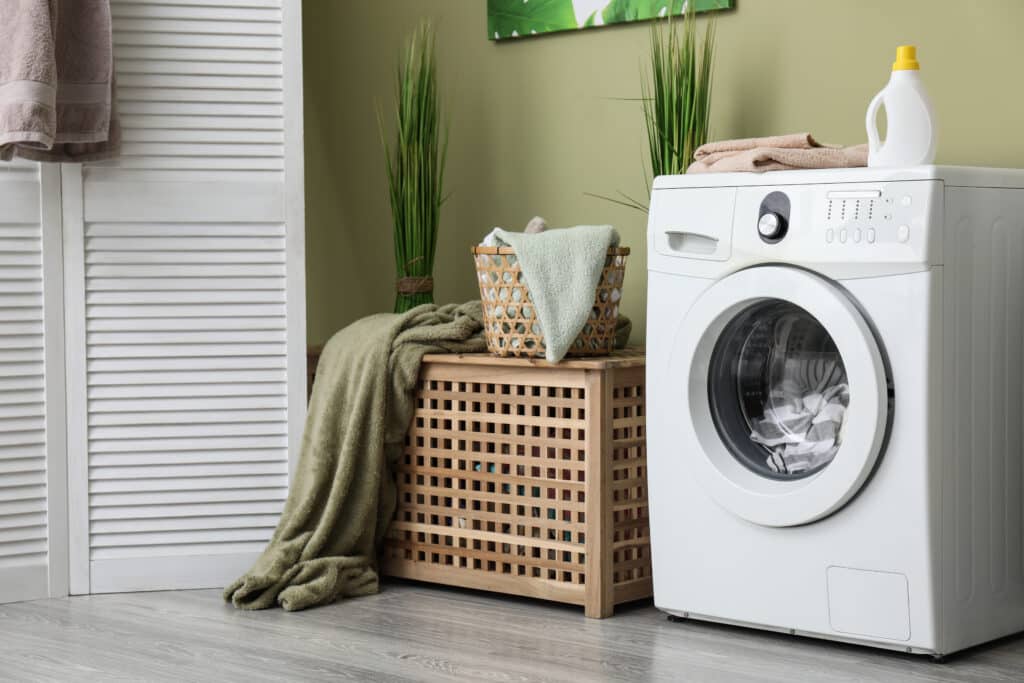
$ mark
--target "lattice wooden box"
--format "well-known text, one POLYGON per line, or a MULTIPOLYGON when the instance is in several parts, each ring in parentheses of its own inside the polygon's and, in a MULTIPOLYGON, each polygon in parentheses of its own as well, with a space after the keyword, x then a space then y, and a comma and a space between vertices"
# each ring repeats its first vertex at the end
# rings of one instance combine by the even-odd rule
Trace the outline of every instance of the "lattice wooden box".
POLYGON ((644 357, 641 351, 624 351, 605 358, 569 360, 554 367, 541 360, 472 355, 427 355, 420 374, 416 409, 397 474, 399 502, 382 559, 384 574, 584 605, 587 617, 610 617, 614 605, 652 595, 649 543, 645 440, 644 357))

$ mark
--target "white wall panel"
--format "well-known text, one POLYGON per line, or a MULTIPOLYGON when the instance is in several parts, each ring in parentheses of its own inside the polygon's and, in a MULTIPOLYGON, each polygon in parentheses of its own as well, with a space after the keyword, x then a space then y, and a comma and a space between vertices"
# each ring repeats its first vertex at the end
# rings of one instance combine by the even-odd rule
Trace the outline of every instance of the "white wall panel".
POLYGON ((63 422, 63 354, 61 334, 59 224, 59 188, 54 168, 43 173, 38 165, 17 161, 0 165, 0 296, 0 603, 66 594, 67 584, 63 422), (44 259, 44 253, 56 246, 56 252, 44 259), (48 402, 56 405, 55 413, 48 411, 48 402), (45 190, 51 194, 44 203, 45 190))
POLYGON ((290 454, 298 445, 304 418, 304 320, 299 3, 288 3, 284 14, 280 0, 220 0, 213 6, 187 0, 113 1, 120 106, 125 140, 121 159, 64 169, 69 404, 69 438, 84 445, 71 458, 72 593, 222 586, 249 566, 270 537, 287 493, 290 454))

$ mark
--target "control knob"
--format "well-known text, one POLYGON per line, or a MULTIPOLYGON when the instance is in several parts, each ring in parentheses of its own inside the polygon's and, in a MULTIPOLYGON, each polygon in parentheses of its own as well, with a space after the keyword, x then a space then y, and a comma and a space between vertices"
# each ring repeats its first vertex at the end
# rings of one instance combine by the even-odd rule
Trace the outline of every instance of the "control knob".
POLYGON ((778 239, 784 234, 786 227, 785 219, 777 213, 773 212, 766 212, 760 218, 757 226, 759 234, 764 238, 770 240, 778 239))

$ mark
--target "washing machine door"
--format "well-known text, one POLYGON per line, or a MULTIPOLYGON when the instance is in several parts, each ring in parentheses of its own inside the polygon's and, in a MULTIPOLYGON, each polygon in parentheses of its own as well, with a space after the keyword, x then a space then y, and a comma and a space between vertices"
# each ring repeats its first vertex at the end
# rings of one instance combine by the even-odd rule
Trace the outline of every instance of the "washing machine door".
POLYGON ((881 453, 891 413, 891 397, 882 351, 862 313, 838 286, 819 276, 793 267, 763 266, 738 272, 712 285, 686 314, 677 335, 670 373, 682 390, 686 424, 701 446, 681 453, 704 488, 721 506, 756 524, 778 527, 810 523, 834 513, 850 500, 866 482, 881 453))

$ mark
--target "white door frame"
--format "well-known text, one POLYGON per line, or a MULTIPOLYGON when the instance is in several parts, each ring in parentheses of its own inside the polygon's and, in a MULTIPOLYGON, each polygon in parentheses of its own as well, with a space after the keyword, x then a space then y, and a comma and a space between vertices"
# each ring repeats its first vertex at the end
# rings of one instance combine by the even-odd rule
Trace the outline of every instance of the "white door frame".
POLYGON ((68 515, 68 449, 65 398, 67 394, 65 370, 64 297, 61 168, 56 164, 41 164, 40 172, 41 194, 41 232, 42 236, 44 308, 46 448, 47 460, 47 507, 49 590, 50 597, 63 597, 69 594, 68 515))
POLYGON ((41 256, 42 318, 43 431, 45 479, 45 519, 46 547, 45 562, 13 566, 0 570, 3 581, 0 585, 0 603, 7 602, 66 596, 68 592, 68 570, 67 485, 66 470, 67 456, 64 406, 65 394, 61 234, 60 169, 54 165, 38 164, 32 169, 18 169, 15 191, 13 214, 14 220, 39 225, 39 247, 41 256))
POLYGON ((63 258, 66 393, 68 505, 68 523, 69 593, 73 595, 90 594, 89 549, 88 453, 85 287, 84 213, 82 183, 82 167, 78 164, 61 164, 61 186, 63 226, 63 258))
MULTIPOLYGON (((194 586, 180 584, 180 576, 159 577, 160 569, 144 563, 131 566, 104 582, 100 568, 93 566, 90 549, 88 382, 86 311, 85 206, 83 171, 81 165, 64 165, 62 169, 63 212, 64 233, 63 237, 65 316, 67 442, 71 445, 67 463, 69 524, 68 549, 70 594, 147 589, 143 577, 168 586, 187 588, 194 586)), ((282 11, 284 144, 286 151, 284 159, 283 215, 285 223, 287 326, 286 330, 288 442, 289 472, 293 473, 301 443, 306 411, 306 342, 302 82, 301 3, 281 2, 282 11)), ((192 578, 204 585, 209 585, 209 577, 224 574, 224 557, 199 562, 192 578)), ((124 202, 136 211, 144 211, 146 198, 126 197, 124 202)), ((239 573, 247 567, 232 567, 230 571, 239 573)), ((90 213, 96 204, 89 202, 90 213)), ((260 202, 271 201, 261 196, 260 202)))
POLYGON ((305 251, 304 153, 302 10, 302 2, 282 2, 283 88, 285 136, 285 191, 286 247, 288 258, 286 265, 287 297, 290 303, 287 324, 288 389, 289 437, 289 480, 293 478, 301 446, 307 406, 305 251))

